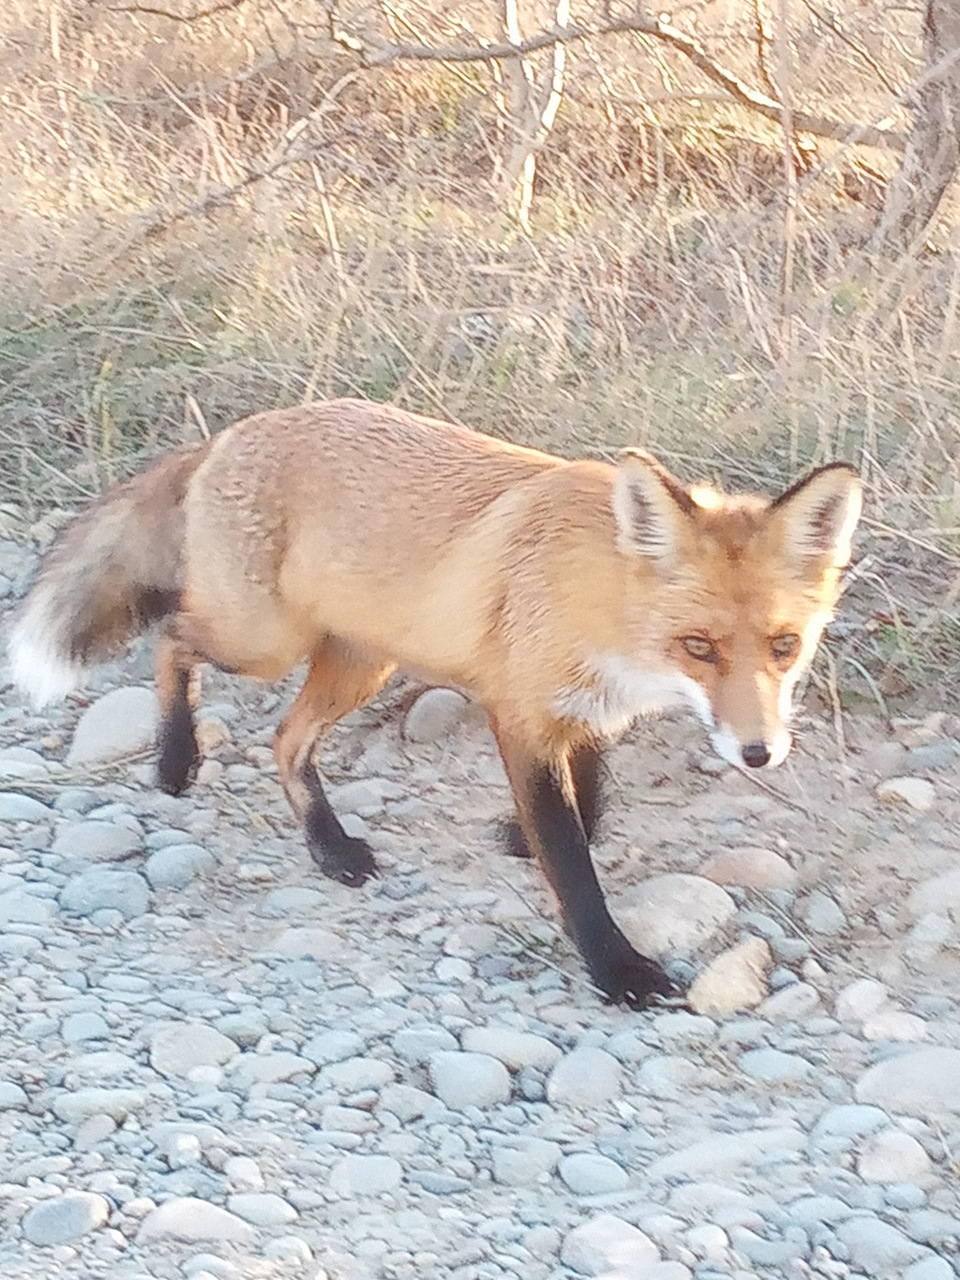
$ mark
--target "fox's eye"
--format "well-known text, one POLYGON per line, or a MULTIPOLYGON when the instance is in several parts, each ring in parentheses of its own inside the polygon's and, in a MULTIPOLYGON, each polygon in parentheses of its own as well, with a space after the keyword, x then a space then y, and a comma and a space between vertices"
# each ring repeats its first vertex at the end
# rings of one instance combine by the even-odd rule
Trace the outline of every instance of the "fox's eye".
POLYGON ((718 661, 719 657, 718 652, 714 644, 708 640, 698 636, 688 636, 682 638, 681 642, 689 655, 697 660, 714 663, 718 661))
POLYGON ((777 661, 789 661, 795 658, 800 648, 800 636, 790 633, 773 638, 770 645, 773 658, 777 661))

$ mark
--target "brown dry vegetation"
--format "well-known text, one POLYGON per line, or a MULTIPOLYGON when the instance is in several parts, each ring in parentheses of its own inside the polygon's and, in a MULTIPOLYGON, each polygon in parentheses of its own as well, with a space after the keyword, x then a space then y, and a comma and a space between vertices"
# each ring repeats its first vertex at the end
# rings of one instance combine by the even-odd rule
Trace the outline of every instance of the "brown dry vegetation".
MULTIPOLYGON (((960 383, 958 218, 949 200, 924 252, 898 261, 874 260, 866 246, 899 151, 800 132, 785 146, 782 125, 736 102, 667 41, 631 32, 570 41, 560 113, 541 143, 528 230, 516 218, 515 176, 524 133, 511 62, 392 59, 370 67, 394 43, 466 47, 504 39, 503 10, 489 0, 387 6, 345 2, 334 17, 319 0, 9 0, 0 13, 0 179, 5 214, 0 264, 0 504, 15 528, 82 499, 185 433, 218 428, 246 411, 340 393, 383 399, 573 454, 644 442, 686 476, 711 474, 731 485, 777 486, 808 465, 843 456, 861 464, 871 499, 846 626, 819 678, 826 692, 891 704, 904 695, 941 698, 959 686, 960 383)), ((911 126, 909 88, 921 71, 920 11, 867 0, 703 1, 676 8, 670 21, 746 84, 794 111, 904 136, 911 126)), ((519 7, 524 36, 550 30, 556 11, 535 2, 519 7)), ((555 55, 549 46, 529 57, 540 106, 555 55)), ((608 21, 618 9, 573 5, 570 22, 608 21)))

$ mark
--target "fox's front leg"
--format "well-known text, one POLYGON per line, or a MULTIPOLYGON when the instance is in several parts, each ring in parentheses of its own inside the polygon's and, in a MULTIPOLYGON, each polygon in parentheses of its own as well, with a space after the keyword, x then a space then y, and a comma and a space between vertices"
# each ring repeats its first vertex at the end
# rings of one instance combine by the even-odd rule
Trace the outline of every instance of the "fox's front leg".
POLYGON ((568 753, 530 755, 501 732, 496 734, 516 803, 521 828, 530 850, 539 858, 559 900, 567 927, 581 953, 593 980, 611 1001, 622 1001, 637 1009, 647 1006, 652 996, 675 994, 675 988, 658 962, 638 953, 610 916, 590 855, 589 846, 577 804, 568 753))
MULTIPOLYGON (((600 747, 591 742, 569 751, 568 764, 573 783, 576 803, 588 844, 593 842, 600 816, 602 795, 602 757, 600 747)), ((503 824, 501 829, 505 838, 507 852, 513 857, 530 858, 532 854, 518 820, 511 820, 503 824)))

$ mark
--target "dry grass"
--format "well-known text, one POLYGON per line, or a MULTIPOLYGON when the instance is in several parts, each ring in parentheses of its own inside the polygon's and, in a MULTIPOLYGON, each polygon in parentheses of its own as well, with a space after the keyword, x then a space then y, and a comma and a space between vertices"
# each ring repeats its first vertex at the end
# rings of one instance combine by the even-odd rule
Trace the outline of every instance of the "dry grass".
MULTIPOLYGON (((5 126, 0 144, 6 244, 0 255, 0 505, 25 528, 56 506, 71 506, 197 426, 191 396, 212 430, 253 409, 343 393, 383 399, 573 454, 644 442, 688 476, 711 474, 733 485, 778 486, 806 466, 841 455, 861 464, 871 498, 847 628, 835 647, 841 692, 895 708, 921 691, 932 704, 960 687, 957 586, 960 522, 957 226, 949 209, 936 233, 941 251, 914 262, 876 264, 860 249, 897 155, 808 139, 787 170, 779 128, 729 104, 671 52, 632 35, 572 46, 564 104, 540 159, 530 235, 518 229, 499 173, 513 138, 490 66, 423 63, 363 71, 316 26, 319 5, 253 0, 192 24, 70 0, 17 0, 0 15, 5 126)), ((909 125, 894 92, 917 72, 917 15, 850 3, 841 41, 796 5, 788 93, 808 109, 901 130, 909 125)), ((755 85, 777 75, 774 43, 759 56, 748 5, 693 9, 698 36, 713 55, 755 85)), ((492 8, 479 2, 435 18, 433 6, 406 9, 396 36, 463 44, 499 36, 492 8)), ((353 6, 342 17, 352 32, 390 36, 381 11, 353 6)), ((529 31, 550 24, 532 8, 523 15, 529 31)), ((201 7, 170 0, 167 8, 186 14, 201 7)))

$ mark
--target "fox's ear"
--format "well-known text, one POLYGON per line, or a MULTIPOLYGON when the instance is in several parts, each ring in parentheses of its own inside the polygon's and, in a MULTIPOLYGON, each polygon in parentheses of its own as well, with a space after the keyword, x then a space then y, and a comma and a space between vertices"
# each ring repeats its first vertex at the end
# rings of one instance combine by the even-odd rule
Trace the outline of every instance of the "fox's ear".
POLYGON ((695 504, 686 488, 654 458, 643 450, 629 449, 621 453, 614 486, 613 503, 618 532, 618 545, 621 551, 642 555, 661 561, 668 561, 676 549, 684 518, 693 511, 695 504))
POLYGON ((818 469, 789 489, 771 504, 770 515, 781 523, 784 549, 804 560, 818 563, 825 568, 841 568, 848 563, 851 552, 851 539, 862 510, 862 491, 859 475, 853 467, 844 463, 834 463, 818 469))

